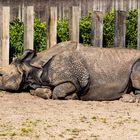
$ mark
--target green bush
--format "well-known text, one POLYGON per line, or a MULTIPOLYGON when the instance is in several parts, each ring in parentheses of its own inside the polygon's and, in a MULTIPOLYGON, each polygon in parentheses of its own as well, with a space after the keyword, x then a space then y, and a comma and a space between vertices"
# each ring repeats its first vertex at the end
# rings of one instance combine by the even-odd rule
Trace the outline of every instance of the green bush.
POLYGON ((127 14, 126 21, 126 27, 127 25, 126 32, 126 47, 129 48, 136 48, 137 46, 137 33, 138 25, 137 27, 138 21, 138 10, 136 9, 132 11, 131 11, 127 14))
POLYGON ((23 51, 23 46, 24 30, 24 26, 22 22, 21 23, 19 19, 18 19, 14 20, 14 21, 10 23, 10 59, 14 58, 13 57, 21 55, 23 51))
POLYGON ((57 22, 57 41, 59 42, 68 41, 69 39, 69 22, 67 18, 63 18, 65 19, 59 19, 57 22))
POLYGON ((107 15, 104 16, 104 19, 103 24, 104 22, 103 31, 103 46, 106 47, 113 47, 114 45, 114 31, 115 27, 114 23, 115 17, 115 12, 113 11, 110 12, 105 14, 107 15))
MULTIPOLYGON (((139 10, 135 9, 131 11, 126 15, 126 47, 129 48, 136 48, 137 46, 137 32, 138 26, 137 28, 138 18, 138 11, 139 10)), ((114 24, 115 16, 115 12, 111 12, 107 14, 104 18, 104 47, 113 47, 114 45, 114 24)))
POLYGON ((88 15, 80 20, 80 42, 84 44, 91 44, 91 34, 92 20, 92 15, 90 12, 88 15))
MULTIPOLYGON (((22 21, 21 23, 19 19, 17 19, 15 20, 10 23, 10 59, 11 59, 16 56, 20 56, 23 52, 23 47, 24 29, 24 25, 22 21)), ((41 22, 40 20, 35 18, 34 23, 34 47, 37 52, 44 50, 46 46, 46 24, 41 22)))
MULTIPOLYGON (((24 24, 17 19, 10 23, 10 58, 21 55, 23 51, 23 46, 24 28, 24 24)), ((126 34, 126 47, 131 48, 136 48, 137 44, 137 30, 138 10, 133 10, 128 13, 126 17, 126 27, 127 25, 126 34)), ((103 39, 103 46, 106 47, 113 47, 114 45, 114 26, 115 12, 113 11, 108 13, 104 16, 103 39)), ((41 22, 40 20, 35 18, 34 29, 34 47, 36 51, 41 51, 45 49, 46 47, 46 24, 41 22)), ((91 31, 92 17, 90 12, 88 15, 80 20, 80 42, 84 44, 91 44, 91 31)), ((67 18, 63 18, 65 19, 60 19, 58 20, 57 31, 57 38, 58 42, 69 40, 69 23, 67 18)))
POLYGON ((39 19, 35 18, 34 23, 34 49, 38 52, 39 52, 45 49, 46 47, 46 39, 47 41, 46 34, 46 23, 41 22, 39 19))
MULTIPOLYGON (((91 13, 88 14, 88 15, 80 20, 80 42, 84 44, 91 44, 90 40, 91 36, 90 38, 91 30, 91 13)), ((57 23, 57 41, 60 42, 69 40, 69 23, 67 18, 63 18, 65 19, 59 19, 57 23)))

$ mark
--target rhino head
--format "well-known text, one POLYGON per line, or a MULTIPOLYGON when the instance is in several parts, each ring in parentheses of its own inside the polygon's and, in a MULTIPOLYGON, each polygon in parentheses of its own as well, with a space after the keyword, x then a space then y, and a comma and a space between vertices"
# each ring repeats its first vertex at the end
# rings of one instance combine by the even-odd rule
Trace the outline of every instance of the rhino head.
POLYGON ((0 69, 0 88, 1 90, 12 91, 16 91, 20 90, 21 87, 24 82, 25 78, 25 72, 29 71, 29 68, 26 67, 26 63, 27 65, 36 55, 35 51, 31 50, 26 50, 23 55, 22 57, 14 59, 11 64, 5 67, 1 68, 0 69))

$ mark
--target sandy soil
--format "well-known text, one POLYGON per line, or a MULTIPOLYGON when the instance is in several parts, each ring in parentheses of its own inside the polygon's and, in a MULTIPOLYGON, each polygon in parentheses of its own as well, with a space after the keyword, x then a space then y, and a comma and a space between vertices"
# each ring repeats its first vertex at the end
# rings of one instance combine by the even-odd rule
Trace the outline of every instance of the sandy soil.
POLYGON ((54 100, 45 100, 38 97, 34 97, 27 93, 14 94, 10 94, 2 92, 0 94, 0 140, 140 140, 140 106, 133 103, 126 103, 119 101, 105 102, 85 101, 87 102, 81 101, 76 101, 68 100, 70 101, 54 100))

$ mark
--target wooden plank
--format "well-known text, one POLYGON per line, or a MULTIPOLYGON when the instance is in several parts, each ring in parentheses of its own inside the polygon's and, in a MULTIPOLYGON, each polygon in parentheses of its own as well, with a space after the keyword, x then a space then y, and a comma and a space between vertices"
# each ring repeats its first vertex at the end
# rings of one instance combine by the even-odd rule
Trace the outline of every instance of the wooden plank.
POLYGON ((24 3, 22 3, 21 6, 22 7, 21 12, 21 21, 24 22, 24 3))
POLYGON ((87 8, 88 6, 87 13, 87 14, 92 12, 93 10, 93 0, 87 0, 87 6, 88 4, 87 8))
POLYGON ((96 11, 97 6, 96 5, 96 0, 93 0, 93 11, 96 11))
POLYGON ((127 9, 128 4, 127 0, 123 0, 123 10, 126 11, 127 11, 128 7, 127 9))
POLYGON ((79 6, 73 6, 72 9, 72 15, 71 26, 71 30, 70 28, 71 32, 70 34, 71 36, 71 40, 74 41, 79 42, 79 29, 80 15, 80 10, 79 6))
POLYGON ((0 9, 0 65, 1 67, 6 66, 9 64, 9 30, 10 14, 10 7, 8 6, 1 6, 0 9))
POLYGON ((123 11, 124 9, 124 0, 120 0, 119 3, 119 10, 123 11))
POLYGON ((88 9, 87 11, 88 7, 88 3, 87 0, 81 0, 81 15, 82 17, 87 16, 88 12, 87 14, 88 9))
POLYGON ((34 40, 34 7, 32 6, 25 6, 24 9, 24 49, 34 49, 34 42, 33 44, 34 40))
POLYGON ((46 47, 48 50, 49 46, 49 39, 50 41, 49 37, 50 31, 49 32, 50 28, 50 9, 48 4, 45 9, 45 13, 46 23, 46 29, 47 27, 46 34, 47 45, 46 43, 47 46, 46 47))
POLYGON ((119 10, 123 11, 124 9, 124 0, 115 0, 115 10, 119 10))
POLYGON ((21 7, 22 9, 21 5, 18 5, 18 17, 20 21, 22 21, 21 16, 22 18, 21 13, 22 15, 21 11, 22 13, 21 7))
MULTIPOLYGON (((132 9, 136 9, 137 7, 137 0, 132 0, 132 9)), ((139 1, 140 0, 138 0, 138 1, 139 1)))
POLYGON ((115 39, 114 43, 115 47, 125 47, 125 42, 126 28, 126 12, 124 11, 119 11, 121 10, 117 11, 116 10, 115 25, 115 39))
POLYGON ((129 0, 129 10, 132 10, 132 0, 129 0))
POLYGON ((99 11, 103 11, 103 1, 102 0, 98 0, 99 2, 99 11))
POLYGON ((93 46, 96 47, 103 47, 103 12, 99 11, 93 11, 92 26, 91 41, 93 46))
POLYGON ((115 10, 119 10, 119 0, 115 0, 115 10))
POLYGON ((57 42, 57 7, 50 7, 50 11, 49 24, 49 28, 48 26, 49 30, 49 33, 48 38, 49 36, 48 40, 48 42, 47 46, 48 44, 47 48, 54 46, 57 42))
POLYGON ((115 0, 112 0, 112 9, 110 10, 114 10, 115 8, 115 0))

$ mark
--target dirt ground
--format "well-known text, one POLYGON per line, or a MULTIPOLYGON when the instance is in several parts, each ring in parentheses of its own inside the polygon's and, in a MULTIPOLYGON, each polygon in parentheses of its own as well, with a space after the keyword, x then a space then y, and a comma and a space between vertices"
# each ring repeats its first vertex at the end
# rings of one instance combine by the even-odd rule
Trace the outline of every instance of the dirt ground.
POLYGON ((104 102, 88 101, 74 101, 70 100, 66 101, 58 100, 45 100, 38 97, 32 96, 29 93, 11 94, 0 92, 0 140, 140 140, 140 106, 133 103, 126 103, 119 101, 104 102))

